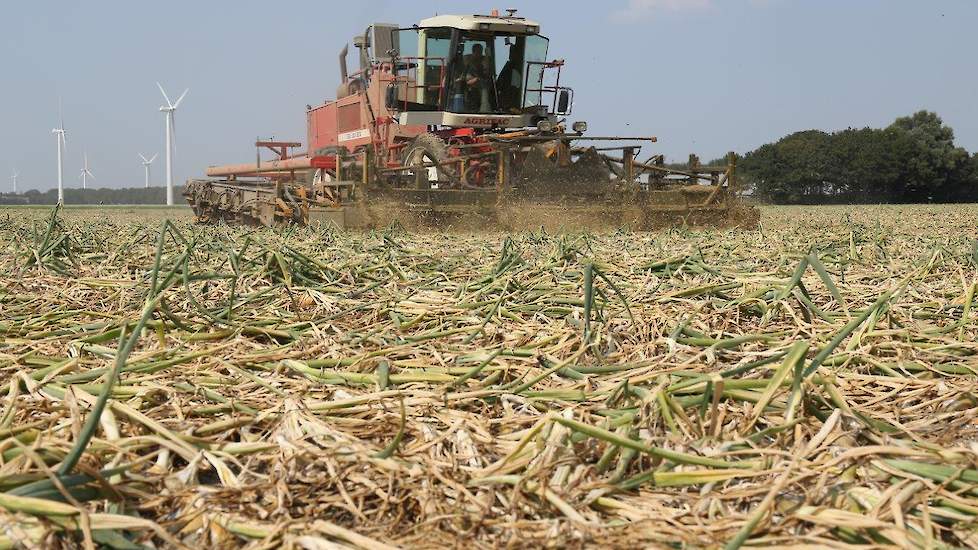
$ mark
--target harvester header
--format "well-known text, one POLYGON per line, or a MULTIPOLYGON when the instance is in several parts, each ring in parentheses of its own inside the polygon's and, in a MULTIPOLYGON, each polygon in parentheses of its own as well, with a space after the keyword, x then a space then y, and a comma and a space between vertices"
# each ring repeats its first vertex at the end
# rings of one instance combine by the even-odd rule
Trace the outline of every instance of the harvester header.
POLYGON ((370 227, 398 221, 406 225, 521 226, 560 225, 567 229, 613 225, 645 229, 670 223, 753 224, 757 214, 734 203, 734 164, 706 168, 693 161, 683 170, 667 168, 659 154, 640 160, 641 150, 657 138, 588 135, 586 121, 569 121, 574 101, 573 89, 560 82, 564 61, 548 58, 549 39, 540 34, 540 24, 509 11, 508 15, 438 15, 408 27, 376 22, 352 40, 359 66, 354 72, 348 67, 349 45, 339 55, 339 83, 335 99, 307 108, 306 151, 294 154, 297 143, 257 142, 257 162, 208 168, 210 179, 189 181, 185 194, 201 220, 267 224, 329 220, 345 227, 370 227), (275 151, 275 159, 262 160, 262 149, 275 151))

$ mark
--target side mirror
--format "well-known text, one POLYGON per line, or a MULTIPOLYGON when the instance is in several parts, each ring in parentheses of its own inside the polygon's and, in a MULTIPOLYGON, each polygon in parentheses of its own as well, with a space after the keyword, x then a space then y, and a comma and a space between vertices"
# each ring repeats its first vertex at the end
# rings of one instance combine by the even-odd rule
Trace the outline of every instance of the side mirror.
POLYGON ((569 111, 571 100, 571 92, 567 89, 561 89, 558 96, 556 114, 565 115, 569 113, 569 111))
POLYGON ((396 83, 392 83, 386 88, 385 99, 385 105, 388 111, 395 111, 399 110, 398 99, 398 91, 396 83))

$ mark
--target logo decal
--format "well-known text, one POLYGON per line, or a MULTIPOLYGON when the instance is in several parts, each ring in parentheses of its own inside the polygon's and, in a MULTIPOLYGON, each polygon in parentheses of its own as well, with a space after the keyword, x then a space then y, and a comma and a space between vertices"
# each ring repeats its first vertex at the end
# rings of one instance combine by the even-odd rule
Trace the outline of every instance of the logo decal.
POLYGON ((369 137, 370 133, 369 129, 365 128, 357 130, 338 134, 338 141, 341 142, 354 140, 369 137))
POLYGON ((469 117, 464 120, 464 124, 482 125, 493 126, 501 126, 506 122, 507 118, 481 117, 469 117))

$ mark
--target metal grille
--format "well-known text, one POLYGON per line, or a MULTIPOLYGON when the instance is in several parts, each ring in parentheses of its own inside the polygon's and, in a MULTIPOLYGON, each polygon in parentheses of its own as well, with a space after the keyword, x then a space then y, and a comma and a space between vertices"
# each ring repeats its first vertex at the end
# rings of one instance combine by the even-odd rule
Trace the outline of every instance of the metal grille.
POLYGON ((387 52, 399 49, 398 39, 396 32, 398 28, 397 25, 380 23, 375 23, 372 27, 372 52, 375 60, 382 62, 391 62, 391 57, 387 52))

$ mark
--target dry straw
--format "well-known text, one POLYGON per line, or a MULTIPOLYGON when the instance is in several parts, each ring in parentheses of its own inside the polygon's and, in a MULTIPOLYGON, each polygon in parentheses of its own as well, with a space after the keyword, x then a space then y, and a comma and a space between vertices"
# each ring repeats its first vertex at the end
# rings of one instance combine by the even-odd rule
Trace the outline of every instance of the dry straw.
POLYGON ((511 235, 407 234, 396 229, 354 234, 330 228, 254 229, 191 225, 186 214, 169 223, 153 210, 0 210, 0 374, 0 546, 359 548, 474 546, 839 546, 978 547, 978 468, 976 439, 978 324, 974 314, 978 274, 978 207, 765 208, 762 230, 555 235, 537 231, 511 235))

